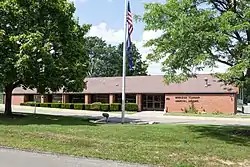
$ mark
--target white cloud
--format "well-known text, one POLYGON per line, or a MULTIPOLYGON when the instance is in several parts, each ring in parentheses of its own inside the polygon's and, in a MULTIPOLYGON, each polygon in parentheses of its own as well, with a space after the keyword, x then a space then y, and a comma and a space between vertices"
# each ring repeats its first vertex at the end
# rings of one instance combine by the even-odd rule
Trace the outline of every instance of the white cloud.
MULTIPOLYGON (((155 38, 160 37, 162 33, 161 31, 144 31, 142 35, 142 41, 134 41, 134 42, 142 55, 144 60, 146 60, 146 58, 147 54, 151 52, 151 48, 146 47, 142 46, 149 40, 155 38)), ((164 73, 161 70, 161 63, 159 62, 160 63, 153 62, 149 62, 149 65, 148 70, 149 74, 154 75, 160 75, 164 73)))
POLYGON ((108 43, 115 44, 123 42, 124 30, 120 29, 120 30, 109 29, 106 23, 100 23, 99 25, 93 26, 92 25, 91 29, 88 34, 90 36, 96 36, 100 37, 104 40, 108 42, 108 43))
MULTIPOLYGON (((122 29, 116 30, 108 28, 108 25, 105 23, 101 23, 98 25, 92 26, 90 31, 88 35, 91 36, 96 36, 100 37, 108 43, 111 44, 118 44, 124 41, 124 30, 122 29)), ((142 55, 144 60, 145 60, 148 53, 150 53, 150 48, 143 47, 144 43, 151 39, 159 37, 162 34, 159 30, 158 32, 152 31, 144 31, 142 35, 142 40, 140 41, 136 41, 132 39, 132 40, 135 44, 139 50, 142 55)), ((159 75, 164 74, 161 70, 161 63, 150 62, 148 70, 149 74, 154 75, 159 75)), ((198 72, 201 73, 222 72, 226 71, 228 67, 227 66, 222 64, 218 64, 218 68, 212 69, 207 68, 202 71, 198 72)))

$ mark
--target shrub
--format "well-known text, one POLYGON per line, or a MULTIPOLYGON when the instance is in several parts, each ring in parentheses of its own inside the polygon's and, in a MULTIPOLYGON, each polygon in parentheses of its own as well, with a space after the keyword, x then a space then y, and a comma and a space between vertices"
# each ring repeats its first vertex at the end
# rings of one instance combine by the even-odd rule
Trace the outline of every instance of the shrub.
POLYGON ((51 103, 40 103, 40 107, 51 107, 51 103))
POLYGON ((62 105, 61 103, 61 108, 66 109, 74 109, 74 104, 70 103, 63 103, 62 105))
POLYGON ((110 111, 121 111, 121 104, 119 103, 114 103, 110 104, 110 111))
POLYGON ((42 103, 36 103, 36 105, 35 103, 36 107, 40 107, 40 104, 42 103))
POLYGON ((91 110, 100 111, 101 107, 101 104, 103 103, 99 102, 94 102, 96 103, 92 103, 90 108, 91 110))
POLYGON ((51 108, 61 108, 61 103, 52 103, 51 106, 51 108))
POLYGON ((37 104, 33 103, 29 103, 29 106, 35 106, 37 104))
POLYGON ((20 103, 21 106, 31 106, 31 104, 27 102, 23 102, 25 103, 20 103))
POLYGON ((126 103, 125 106, 125 110, 128 111, 138 111, 138 105, 135 103, 126 103))
POLYGON ((74 104, 74 109, 79 110, 83 110, 84 108, 84 104, 74 104))
POLYGON ((20 103, 21 106, 28 106, 27 102, 23 103, 20 103))
POLYGON ((100 106, 100 110, 103 111, 109 111, 110 107, 110 105, 108 104, 101 104, 100 106))
POLYGON ((35 102, 26 102, 25 105, 28 106, 35 106, 35 102))
POLYGON ((40 107, 40 104, 42 103, 36 102, 37 103, 33 102, 24 102, 26 103, 22 103, 19 105, 28 106, 33 106, 40 107))
POLYGON ((192 102, 191 106, 188 107, 190 108, 185 108, 185 113, 191 113, 198 114, 199 112, 195 107, 193 103, 192 102))
POLYGON ((212 114, 217 115, 222 115, 224 113, 222 112, 221 112, 217 110, 213 112, 212 113, 212 114))
POLYGON ((84 104, 85 108, 85 110, 91 110, 91 104, 84 104))

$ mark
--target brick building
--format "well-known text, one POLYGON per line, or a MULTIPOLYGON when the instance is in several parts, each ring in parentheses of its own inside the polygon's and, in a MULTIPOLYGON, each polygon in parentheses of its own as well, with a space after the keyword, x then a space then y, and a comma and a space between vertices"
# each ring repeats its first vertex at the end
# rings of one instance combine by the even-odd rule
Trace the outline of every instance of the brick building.
MULTIPOLYGON (((202 74, 197 76, 196 78, 191 78, 187 81, 179 84, 174 84, 165 85, 163 76, 140 76, 126 77, 126 101, 129 102, 137 103, 139 107, 139 111, 151 110, 162 111, 165 109, 169 112, 182 112, 192 104, 200 111, 211 112, 217 111, 227 113, 234 113, 236 110, 237 93, 238 89, 230 85, 226 85, 211 75, 206 75, 202 74)), ((51 102, 74 103, 83 103, 87 104, 95 102, 112 103, 117 103, 121 102, 121 77, 101 77, 97 78, 86 78, 87 85, 83 92, 74 92, 68 93, 60 91, 42 95, 37 94, 35 90, 25 90, 20 87, 13 90, 12 104, 18 105, 23 102, 32 101, 36 98, 39 102, 51 102)))

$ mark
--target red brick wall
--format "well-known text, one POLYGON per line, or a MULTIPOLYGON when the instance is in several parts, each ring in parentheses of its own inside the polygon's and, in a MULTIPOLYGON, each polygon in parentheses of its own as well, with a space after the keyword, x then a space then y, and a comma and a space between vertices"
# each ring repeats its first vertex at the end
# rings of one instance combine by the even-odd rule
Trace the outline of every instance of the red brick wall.
MULTIPOLYGON (((19 105, 19 104, 24 102, 25 96, 23 95, 12 95, 12 104, 15 105, 19 105)), ((5 96, 4 98, 4 104, 5 102, 5 96)))
POLYGON ((235 111, 235 98, 234 94, 166 94, 165 97, 166 102, 165 105, 167 108, 168 112, 184 112, 185 108, 187 108, 193 103, 190 101, 193 101, 194 107, 200 111, 204 111, 208 113, 210 112, 211 113, 217 111, 225 113, 234 113, 235 111), (178 97, 180 98, 175 98, 178 97))
POLYGON ((24 102, 24 95, 16 95, 12 96, 12 104, 15 105, 19 105, 19 104, 24 102))

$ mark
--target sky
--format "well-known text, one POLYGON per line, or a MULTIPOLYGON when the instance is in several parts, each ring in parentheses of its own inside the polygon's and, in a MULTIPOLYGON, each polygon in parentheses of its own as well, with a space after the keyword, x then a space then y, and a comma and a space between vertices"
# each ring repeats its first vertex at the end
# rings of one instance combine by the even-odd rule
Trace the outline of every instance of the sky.
MULTIPOLYGON (((118 44, 124 41, 124 33, 123 29, 124 25, 124 0, 69 0, 74 2, 76 9, 75 15, 79 20, 81 24, 91 24, 92 26, 89 32, 88 36, 96 36, 100 37, 108 43, 111 44, 118 44)), ((144 23, 138 22, 133 21, 133 25, 134 29, 132 36, 132 42, 135 43, 141 54, 144 60, 146 59, 146 55, 150 52, 150 48, 143 47, 143 45, 146 41, 150 39, 159 37, 161 34, 161 32, 148 31, 144 31, 144 23)), ((130 0, 131 9, 132 15, 142 15, 144 12, 144 4, 151 2, 160 2, 165 3, 166 0, 130 0)), ((161 64, 159 63, 149 62, 148 73, 152 75, 160 75, 165 74, 161 70, 161 64)), ((223 72, 228 68, 226 66, 218 64, 219 68, 211 70, 212 69, 206 69, 202 71, 198 73, 223 72)))

